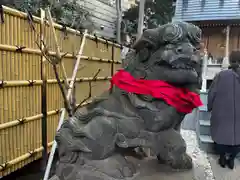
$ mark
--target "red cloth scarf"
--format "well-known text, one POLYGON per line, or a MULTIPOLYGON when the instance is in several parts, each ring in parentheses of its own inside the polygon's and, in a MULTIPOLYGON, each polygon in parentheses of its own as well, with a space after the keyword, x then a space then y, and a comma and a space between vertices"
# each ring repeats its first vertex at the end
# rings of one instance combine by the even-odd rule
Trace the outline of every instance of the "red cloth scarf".
POLYGON ((156 80, 152 80, 136 79, 128 72, 124 70, 120 70, 112 77, 111 82, 111 88, 115 85, 119 88, 126 91, 127 92, 138 94, 146 95, 150 95, 155 98, 162 99, 168 104, 174 107, 175 107, 178 112, 189 113, 191 113, 193 109, 202 105, 204 105, 202 103, 199 95, 193 92, 192 92, 185 88, 176 87, 165 82, 166 81, 156 80))

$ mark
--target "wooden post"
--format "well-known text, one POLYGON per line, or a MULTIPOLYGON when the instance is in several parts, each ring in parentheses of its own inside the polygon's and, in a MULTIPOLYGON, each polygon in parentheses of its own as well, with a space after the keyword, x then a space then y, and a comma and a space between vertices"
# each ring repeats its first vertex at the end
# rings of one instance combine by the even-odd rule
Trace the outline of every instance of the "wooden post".
POLYGON ((206 47, 204 50, 203 64, 202 73, 202 86, 201 91, 206 92, 207 88, 207 68, 208 54, 206 47))
MULTIPOLYGON (((226 43, 225 56, 227 59, 228 61, 229 55, 229 44, 230 30, 230 25, 228 25, 226 31, 226 43)), ((227 62, 228 64, 230 63, 228 62, 227 62)))
MULTIPOLYGON (((42 99, 42 115, 43 113, 42 122, 42 145, 43 149, 42 154, 42 167, 43 173, 44 173, 46 165, 47 165, 48 154, 48 150, 47 133, 47 88, 46 69, 46 59, 42 54, 41 63, 41 78, 43 82, 42 87, 41 85, 42 99)), ((41 11, 41 27, 40 31, 41 35, 41 46, 42 50, 44 48, 42 43, 44 39, 44 33, 43 35, 44 29, 44 24, 45 12, 42 8, 41 11)))
POLYGON ((229 42, 230 30, 230 26, 229 24, 226 28, 226 35, 225 50, 225 56, 223 61, 222 68, 224 69, 228 68, 229 64, 229 42))
POLYGON ((112 56, 111 60, 112 58, 111 67, 111 76, 113 76, 114 72, 114 67, 115 53, 115 47, 116 46, 112 45, 112 56))
MULTIPOLYGON (((114 66, 115 52, 115 47, 116 46, 112 45, 112 54, 111 61, 112 59, 111 64, 111 78, 114 74, 114 68, 115 70, 114 66)), ((112 87, 110 90, 110 93, 112 93, 113 89, 112 87)))

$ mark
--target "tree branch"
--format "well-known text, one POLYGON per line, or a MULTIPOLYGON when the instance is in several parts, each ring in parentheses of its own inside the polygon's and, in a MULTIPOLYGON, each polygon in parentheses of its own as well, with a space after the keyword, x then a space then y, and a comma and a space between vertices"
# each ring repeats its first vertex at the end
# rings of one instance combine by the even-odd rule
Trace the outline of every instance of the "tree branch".
POLYGON ((67 101, 66 91, 63 87, 60 79, 58 74, 56 64, 52 64, 55 75, 56 78, 61 92, 64 102, 64 106, 70 117, 73 115, 71 106, 68 100, 67 101))
POLYGON ((84 98, 80 103, 75 109, 74 112, 76 112, 76 110, 80 107, 87 101, 92 97, 92 82, 95 81, 96 81, 97 77, 101 70, 102 69, 98 69, 98 70, 94 76, 93 75, 93 79, 88 82, 89 84, 89 92, 88 97, 84 98))

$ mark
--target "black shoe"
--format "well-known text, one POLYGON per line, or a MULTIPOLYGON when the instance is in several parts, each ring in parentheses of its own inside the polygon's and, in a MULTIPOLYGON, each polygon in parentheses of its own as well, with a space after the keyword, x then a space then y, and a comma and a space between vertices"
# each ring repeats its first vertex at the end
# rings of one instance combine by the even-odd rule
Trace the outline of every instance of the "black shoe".
POLYGON ((221 155, 218 161, 219 165, 223 168, 225 168, 226 164, 227 164, 227 160, 225 156, 226 155, 221 155))
POLYGON ((163 160, 160 156, 161 155, 157 155, 158 163, 161 164, 165 164, 167 162, 163 160))
POLYGON ((227 164, 230 169, 234 169, 234 163, 235 165, 234 160, 234 158, 230 158, 229 160, 228 158, 227 164))

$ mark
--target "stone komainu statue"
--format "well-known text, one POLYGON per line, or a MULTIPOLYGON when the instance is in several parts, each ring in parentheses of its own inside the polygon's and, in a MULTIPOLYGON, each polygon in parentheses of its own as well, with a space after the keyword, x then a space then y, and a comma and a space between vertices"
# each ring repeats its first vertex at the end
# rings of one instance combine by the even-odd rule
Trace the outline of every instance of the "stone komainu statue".
POLYGON ((127 153, 138 147, 149 147, 159 161, 168 165, 175 169, 192 169, 192 160, 186 153, 186 144, 180 134, 180 125, 186 114, 191 112, 195 108, 202 104, 197 93, 201 86, 201 75, 200 50, 201 30, 194 25, 182 22, 176 22, 167 24, 155 29, 146 30, 133 47, 134 51, 129 52, 124 63, 124 68, 116 73, 112 79, 112 89, 104 93, 92 103, 77 110, 74 116, 65 121, 60 130, 57 132, 56 139, 58 146, 59 160, 56 173, 60 180, 113 180, 124 179, 133 177, 136 172, 135 167, 124 157, 127 153))

